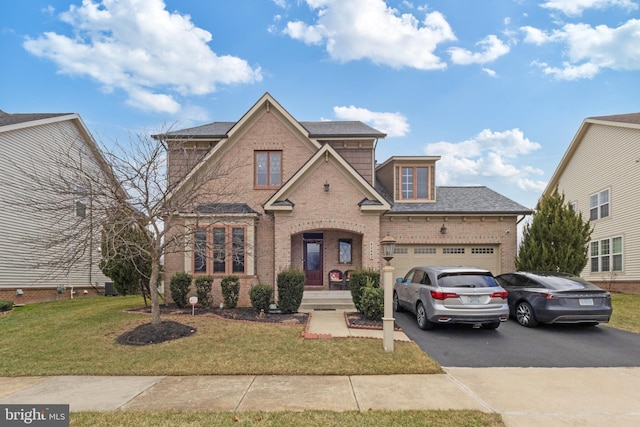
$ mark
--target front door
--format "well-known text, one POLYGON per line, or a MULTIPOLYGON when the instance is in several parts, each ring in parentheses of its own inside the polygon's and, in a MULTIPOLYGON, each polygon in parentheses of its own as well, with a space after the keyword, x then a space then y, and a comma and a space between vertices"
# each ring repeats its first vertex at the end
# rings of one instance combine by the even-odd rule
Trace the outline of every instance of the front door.
POLYGON ((304 265, 306 280, 306 286, 323 286, 323 269, 322 246, 322 240, 312 239, 314 240, 308 240, 304 239, 304 265))

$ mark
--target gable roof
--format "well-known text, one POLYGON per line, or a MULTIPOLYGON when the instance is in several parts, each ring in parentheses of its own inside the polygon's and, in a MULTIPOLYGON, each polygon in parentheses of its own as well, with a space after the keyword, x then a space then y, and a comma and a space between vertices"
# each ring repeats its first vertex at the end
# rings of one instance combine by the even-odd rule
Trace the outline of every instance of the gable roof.
POLYGON ((625 114, 589 117, 584 120, 575 135, 557 167, 543 192, 543 196, 551 194, 554 190, 561 176, 574 154, 578 148, 591 125, 596 124, 629 128, 640 130, 640 113, 625 114))
POLYGON ((484 186, 455 187, 451 186, 437 186, 436 191, 437 196, 435 202, 423 203, 395 203, 388 214, 474 214, 497 215, 501 214, 518 215, 531 215, 531 210, 504 196, 484 186))
POLYGON ((290 211, 295 206, 295 202, 289 200, 289 196, 295 189, 297 185, 313 167, 313 166, 329 157, 333 158, 336 162, 339 168, 345 172, 368 197, 358 202, 362 210, 388 210, 392 207, 389 202, 377 192, 375 188, 368 183, 351 165, 328 144, 324 144, 291 178, 262 205, 265 211, 271 210, 290 211))
POLYGON ((241 133, 248 123, 255 119, 261 111, 273 112, 281 115, 286 123, 299 135, 302 141, 308 144, 315 150, 321 150, 322 144, 317 141, 317 138, 358 137, 371 137, 380 138, 386 135, 360 122, 299 122, 267 92, 248 110, 238 122, 215 122, 195 127, 151 136, 155 139, 163 139, 167 140, 176 139, 213 139, 221 141, 210 149, 200 162, 192 169, 170 193, 167 198, 169 200, 185 186, 204 167, 214 158, 237 140, 235 136, 241 133))

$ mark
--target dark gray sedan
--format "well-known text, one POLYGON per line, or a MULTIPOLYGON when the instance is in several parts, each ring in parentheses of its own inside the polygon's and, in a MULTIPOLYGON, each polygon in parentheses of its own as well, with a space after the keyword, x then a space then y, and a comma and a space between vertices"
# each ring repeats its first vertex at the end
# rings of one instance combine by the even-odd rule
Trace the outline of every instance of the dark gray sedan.
POLYGON ((608 322, 612 313, 611 297, 610 293, 579 277, 565 273, 545 272, 518 272, 500 275, 496 277, 497 282, 509 292, 508 300, 510 315, 516 319, 521 326, 533 327, 541 323, 566 323, 592 325, 608 322))

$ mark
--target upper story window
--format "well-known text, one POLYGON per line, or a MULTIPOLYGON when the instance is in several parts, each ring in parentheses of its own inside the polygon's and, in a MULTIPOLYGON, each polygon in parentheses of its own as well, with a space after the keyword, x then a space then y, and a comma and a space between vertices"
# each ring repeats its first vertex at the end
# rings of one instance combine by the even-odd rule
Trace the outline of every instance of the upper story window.
POLYGON ((401 195, 402 199, 428 199, 428 167, 401 167, 401 195))
POLYGON ((590 196, 590 219, 591 221, 607 217, 609 216, 610 209, 609 200, 609 190, 607 189, 595 194, 590 196))
POLYGON ((279 187, 282 182, 282 151, 255 151, 255 187, 279 187))

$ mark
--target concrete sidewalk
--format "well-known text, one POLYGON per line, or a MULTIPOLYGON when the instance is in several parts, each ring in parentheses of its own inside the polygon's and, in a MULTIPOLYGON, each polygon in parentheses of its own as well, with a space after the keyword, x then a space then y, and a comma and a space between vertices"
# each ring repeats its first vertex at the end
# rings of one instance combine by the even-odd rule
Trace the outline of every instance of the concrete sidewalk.
MULTIPOLYGON (((355 376, 169 376, 115 376, 0 377, 0 404, 69 404, 71 411, 203 410, 210 411, 240 411, 257 410, 270 411, 331 410, 335 411, 469 409, 501 414, 507 427, 532 426, 592 426, 613 425, 620 427, 640 426, 640 368, 444 368, 446 373, 431 375, 355 376)), ((305 333, 317 338, 348 337, 382 338, 382 331, 347 328, 343 311, 314 311, 305 333)), ((401 332, 394 332, 397 340, 409 339, 401 332)))
POLYGON ((229 376, 143 377, 73 376, 0 378, 0 404, 69 404, 71 411, 104 411, 173 410, 234 411, 262 410, 271 411, 330 410, 337 411, 467 409, 499 413, 507 426, 592 426, 613 425, 620 427, 640 425, 640 368, 599 368, 595 369, 573 368, 448 368, 444 374, 428 375, 362 376, 229 376))

